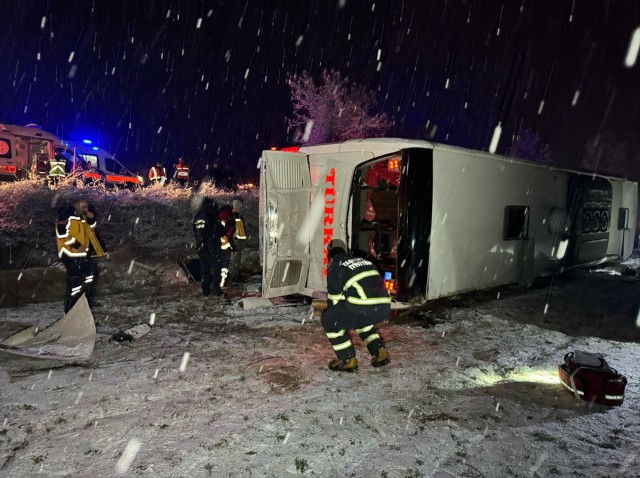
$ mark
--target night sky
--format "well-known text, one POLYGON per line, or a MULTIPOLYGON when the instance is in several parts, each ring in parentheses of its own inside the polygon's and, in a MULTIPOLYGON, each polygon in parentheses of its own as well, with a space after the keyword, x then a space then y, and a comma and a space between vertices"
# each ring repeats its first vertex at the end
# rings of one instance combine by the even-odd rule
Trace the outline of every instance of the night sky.
POLYGON ((352 0, 214 1, 0 0, 0 57, 4 65, 0 82, 0 122, 15 124, 36 123, 66 139, 92 138, 133 168, 143 172, 157 159, 170 166, 180 154, 198 171, 215 158, 232 163, 242 180, 257 178, 256 164, 262 148, 290 146, 295 132, 287 130, 286 117, 292 114, 286 75, 308 71, 317 77, 324 68, 334 69, 376 92, 378 107, 394 120, 390 136, 423 139, 486 150, 499 120, 505 128, 497 152, 507 149, 514 126, 535 129, 551 147, 554 165, 576 167, 586 144, 608 129, 640 148, 638 137, 640 121, 640 61, 630 69, 623 64, 634 30, 640 26, 640 2, 633 0, 506 0, 502 1, 424 0, 356 1, 352 0))

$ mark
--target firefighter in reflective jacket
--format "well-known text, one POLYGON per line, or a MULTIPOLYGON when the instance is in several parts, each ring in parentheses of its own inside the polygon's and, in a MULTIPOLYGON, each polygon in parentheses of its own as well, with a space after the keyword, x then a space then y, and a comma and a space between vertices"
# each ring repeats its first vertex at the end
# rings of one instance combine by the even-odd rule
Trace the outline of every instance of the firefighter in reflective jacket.
POLYGON ((389 356, 382 339, 376 329, 375 325, 389 317, 391 298, 375 265, 366 259, 347 256, 345 242, 333 239, 329 244, 328 251, 329 262, 327 279, 328 305, 321 318, 321 324, 338 358, 331 361, 328 366, 331 370, 338 371, 355 372, 358 368, 355 350, 349 334, 349 329, 354 329, 367 347, 372 356, 371 363, 373 367, 382 367, 390 362, 389 356))
POLYGON ((242 252, 247 239, 245 228, 244 219, 242 213, 244 209, 244 201, 239 197, 233 198, 232 209, 234 225, 234 234, 233 234, 235 250, 231 253, 231 259, 229 267, 229 276, 232 281, 239 281, 241 278, 241 264, 242 252))
POLYGON ((90 306, 94 307, 99 306, 94 300, 99 274, 98 266, 92 259, 92 255, 98 257, 104 255, 104 251, 94 231, 97 224, 97 219, 95 211, 85 199, 75 199, 70 207, 60 210, 56 223, 56 232, 58 253, 67 271, 67 284, 64 311, 68 312, 81 296, 85 292, 90 306))
POLYGON ((54 159, 49 162, 50 169, 49 172, 49 181, 51 185, 57 185, 66 175, 65 166, 66 168, 66 162, 64 158, 60 154, 56 154, 54 159))
POLYGON ((228 205, 224 205, 220 208, 219 215, 219 223, 224 233, 220 238, 221 244, 221 278, 220 287, 224 287, 228 277, 232 253, 236 251, 235 234, 235 221, 232 206, 228 205))

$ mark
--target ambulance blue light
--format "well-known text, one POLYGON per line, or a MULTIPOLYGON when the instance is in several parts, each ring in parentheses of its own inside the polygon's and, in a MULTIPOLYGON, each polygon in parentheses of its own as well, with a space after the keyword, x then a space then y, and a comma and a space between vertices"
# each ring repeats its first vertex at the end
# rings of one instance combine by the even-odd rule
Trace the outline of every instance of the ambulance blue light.
POLYGON ((92 141, 87 139, 83 139, 82 142, 85 144, 92 144, 92 141))

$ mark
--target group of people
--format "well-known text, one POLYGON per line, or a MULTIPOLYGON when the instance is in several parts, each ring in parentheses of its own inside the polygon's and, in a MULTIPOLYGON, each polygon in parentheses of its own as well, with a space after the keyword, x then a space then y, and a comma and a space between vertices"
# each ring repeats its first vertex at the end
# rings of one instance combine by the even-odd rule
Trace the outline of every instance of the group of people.
POLYGON ((241 254, 246 236, 244 221, 242 216, 243 202, 239 199, 234 199, 232 205, 225 205, 219 206, 212 198, 204 197, 201 206, 193 220, 193 230, 200 263, 200 267, 202 279, 202 291, 204 296, 224 297, 222 290, 228 279, 237 279, 240 269, 241 254), (230 271, 233 271, 234 277, 229 277, 230 271))
MULTIPOLYGON (((376 266, 367 259, 348 255, 346 245, 341 240, 331 240, 328 245, 327 294, 327 309, 322 313, 321 324, 336 356, 327 366, 333 371, 352 372, 359 370, 354 346, 351 340, 350 330, 354 330, 365 344, 371 356, 371 366, 376 367, 387 365, 391 360, 382 338, 376 329, 376 325, 386 319, 390 312, 391 298, 376 266)), ((231 205, 219 205, 211 197, 204 197, 192 224, 200 265, 203 297, 225 298, 224 289, 231 269, 239 272, 240 255, 246 235, 242 214, 243 204, 241 199, 235 199, 231 205)), ((56 224, 58 254, 67 270, 67 284, 64 308, 67 313, 85 292, 90 307, 100 306, 95 299, 95 291, 100 271, 92 258, 104 256, 104 251, 95 233, 97 214, 85 199, 76 199, 70 206, 62 209, 59 213, 56 224)))
MULTIPOLYGON (((190 175, 190 167, 185 163, 183 158, 180 157, 174 167, 174 173, 172 179, 183 187, 188 186, 191 178, 190 175)), ((161 162, 158 161, 155 165, 150 168, 148 175, 149 180, 151 185, 159 184, 163 186, 167 183, 168 178, 166 169, 161 162)))
MULTIPOLYGON (((233 191, 236 187, 235 174, 230 164, 225 165, 224 169, 220 168, 219 162, 217 160, 211 164, 206 166, 206 174, 205 181, 210 181, 218 188, 228 191, 233 191)), ((175 165, 172 180, 184 187, 189 185, 191 179, 191 172, 190 168, 185 162, 183 157, 180 157, 175 165)), ((151 185, 159 184, 164 186, 168 180, 167 170, 159 160, 155 165, 151 167, 148 173, 148 177, 151 185)))

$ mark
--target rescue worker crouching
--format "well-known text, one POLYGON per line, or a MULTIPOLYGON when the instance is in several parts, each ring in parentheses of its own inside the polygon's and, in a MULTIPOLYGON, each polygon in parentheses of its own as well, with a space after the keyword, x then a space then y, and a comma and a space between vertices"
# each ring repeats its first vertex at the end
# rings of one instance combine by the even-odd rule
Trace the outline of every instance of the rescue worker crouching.
POLYGON ((99 267, 92 259, 92 255, 96 257, 104 256, 104 251, 94 231, 97 225, 97 216, 95 210, 83 199, 75 199, 71 205, 60 210, 56 223, 56 232, 58 255, 62 260, 67 272, 67 282, 64 309, 65 313, 69 311, 84 292, 91 308, 100 306, 95 300, 95 293, 99 276, 99 267))
POLYGON ((359 369, 355 350, 348 331, 352 328, 357 332, 372 356, 371 363, 372 367, 380 367, 389 363, 390 359, 382 339, 376 329, 375 324, 380 323, 388 317, 390 310, 391 298, 375 265, 367 259, 350 257, 346 252, 346 245, 341 240, 332 240, 328 246, 329 265, 327 278, 328 306, 321 316, 321 323, 337 357, 327 365, 333 371, 355 372, 359 369))

